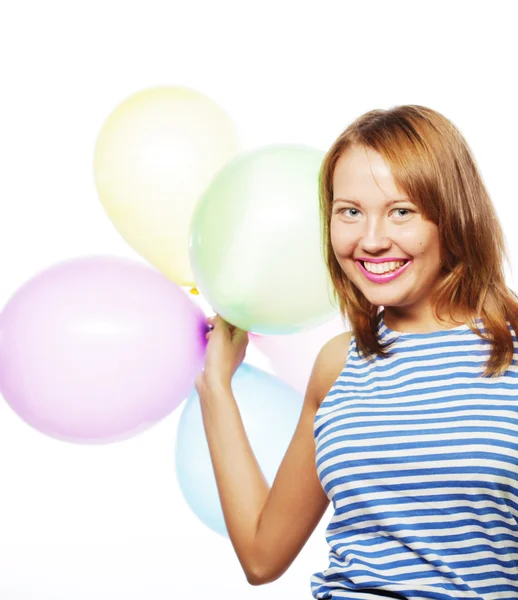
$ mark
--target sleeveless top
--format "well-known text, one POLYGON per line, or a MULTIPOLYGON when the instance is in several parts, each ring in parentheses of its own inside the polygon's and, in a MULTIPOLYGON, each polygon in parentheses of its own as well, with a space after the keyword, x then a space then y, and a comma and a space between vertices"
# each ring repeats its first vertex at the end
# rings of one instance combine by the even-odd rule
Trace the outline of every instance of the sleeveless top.
MULTIPOLYGON (((395 339, 389 357, 377 357, 370 363, 358 351, 352 334, 345 367, 316 412, 314 426, 317 472, 322 485, 335 510, 325 534, 330 548, 328 568, 311 576, 311 589, 314 599, 378 600, 382 598, 447 600, 463 598, 478 600, 518 598, 518 345, 515 333, 508 322, 514 342, 514 359, 504 375, 494 378, 482 377, 484 364, 489 357, 490 343, 472 332, 468 325, 424 334, 395 332, 386 326, 381 311, 377 328, 380 341, 395 339)), ((483 322, 479 317, 477 327, 484 333, 483 322)))

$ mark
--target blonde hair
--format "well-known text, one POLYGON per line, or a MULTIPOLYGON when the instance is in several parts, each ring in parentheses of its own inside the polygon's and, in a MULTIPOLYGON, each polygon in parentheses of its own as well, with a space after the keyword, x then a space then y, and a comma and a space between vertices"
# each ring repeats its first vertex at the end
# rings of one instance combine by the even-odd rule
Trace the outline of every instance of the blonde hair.
POLYGON ((453 311, 469 316, 467 322, 473 332, 491 342, 491 351, 483 376, 490 377, 502 375, 511 363, 514 351, 513 340, 506 319, 518 333, 518 296, 506 286, 503 269, 504 259, 509 263, 504 236, 493 205, 467 143, 457 128, 441 114, 423 106, 405 105, 386 110, 372 110, 355 120, 336 140, 326 155, 320 171, 320 209, 325 258, 342 315, 348 318, 359 349, 366 357, 389 355, 390 344, 381 345, 377 337, 378 307, 370 303, 345 275, 334 254, 330 237, 330 224, 333 196, 333 173, 338 160, 353 144, 376 150, 389 165, 398 188, 407 194, 422 212, 424 217, 437 225, 443 258, 444 276, 433 292, 432 302, 435 318, 441 322, 439 312, 448 309, 451 318, 453 311), (475 320, 481 316, 486 334, 479 332, 475 320))

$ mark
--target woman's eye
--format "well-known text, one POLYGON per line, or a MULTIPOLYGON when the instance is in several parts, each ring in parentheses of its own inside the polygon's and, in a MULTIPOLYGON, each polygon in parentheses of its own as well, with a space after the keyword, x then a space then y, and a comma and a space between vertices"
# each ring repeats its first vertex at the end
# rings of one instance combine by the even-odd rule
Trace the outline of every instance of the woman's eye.
POLYGON ((358 209, 354 208, 345 208, 344 211, 348 211, 346 210, 352 211, 356 211, 356 213, 355 214, 351 214, 348 216, 357 216, 356 214, 358 211, 358 209))
MULTIPOLYGON (((355 208, 345 207, 346 208, 341 208, 336 211, 336 213, 341 214, 347 213, 345 212, 347 211, 357 211, 359 210, 355 208)), ((353 214, 346 214, 346 216, 349 216, 354 217, 358 215, 355 213, 353 214)))
POLYGON ((394 209, 397 211, 402 211, 408 214, 400 215, 398 216, 402 216, 404 217, 408 216, 409 213, 414 212, 409 209, 403 208, 394 209))

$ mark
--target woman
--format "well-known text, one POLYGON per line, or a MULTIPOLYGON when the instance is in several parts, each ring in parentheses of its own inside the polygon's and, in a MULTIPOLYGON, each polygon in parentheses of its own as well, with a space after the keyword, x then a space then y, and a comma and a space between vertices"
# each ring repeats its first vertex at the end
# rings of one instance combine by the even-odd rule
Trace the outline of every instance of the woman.
POLYGON ((374 599, 382 597, 407 599, 518 598, 518 392, 518 297, 505 285, 502 262, 506 255, 502 231, 469 149, 459 131, 444 116, 422 106, 399 106, 387 111, 375 110, 360 117, 337 139, 324 160, 321 173, 321 210, 326 260, 340 307, 351 323, 351 331, 335 337, 322 348, 314 364, 298 426, 270 490, 249 445, 230 386, 232 375, 245 357, 248 335, 217 316, 210 319, 205 369, 197 379, 205 428, 229 536, 249 582, 255 586, 278 579, 297 556, 332 500, 335 511, 326 533, 330 548, 328 568, 311 576, 311 587, 314 598, 374 599))

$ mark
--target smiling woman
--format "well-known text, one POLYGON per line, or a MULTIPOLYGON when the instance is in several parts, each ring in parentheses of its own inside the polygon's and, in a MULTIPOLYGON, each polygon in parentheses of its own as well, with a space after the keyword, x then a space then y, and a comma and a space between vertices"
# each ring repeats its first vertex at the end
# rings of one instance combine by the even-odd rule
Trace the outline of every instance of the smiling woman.
POLYGON ((353 144, 336 162, 333 179, 333 207, 330 216, 330 239, 334 252, 334 258, 339 264, 342 274, 346 276, 372 305, 386 307, 386 320, 394 323, 395 328, 410 326, 428 327, 432 331, 437 325, 432 313, 430 302, 430 293, 443 273, 438 226, 425 218, 422 210, 406 196, 394 180, 390 166, 379 152, 358 144, 353 144), (404 265, 395 271, 395 262, 403 261, 404 265), (402 306, 408 306, 405 312, 401 313, 402 306), (384 276, 383 271, 394 271, 384 276))
POLYGON ((326 532, 329 549, 329 567, 311 577, 311 591, 315 599, 370 600, 388 597, 409 600, 474 598, 488 600, 518 597, 518 575, 515 564, 518 535, 518 296, 507 287, 503 276, 504 239, 495 211, 464 139, 452 123, 438 113, 422 106, 399 106, 387 111, 373 110, 355 121, 335 142, 323 162, 320 180, 320 200, 325 257, 340 307, 353 329, 330 340, 319 352, 310 378, 299 423, 270 490, 266 484, 248 442, 228 380, 228 365, 237 365, 244 355, 246 337, 238 330, 229 336, 224 322, 217 319, 207 349, 206 385, 199 396, 228 533, 250 584, 259 585, 278 579, 299 553, 332 500, 334 513, 326 532))
POLYGON ((503 233, 494 208, 468 146, 457 128, 441 114, 423 106, 400 106, 388 111, 372 110, 350 125, 328 151, 321 173, 320 187, 324 253, 342 312, 348 315, 359 346, 365 354, 384 355, 384 350, 376 339, 377 315, 383 305, 386 321, 394 329, 404 332, 427 332, 451 327, 467 321, 476 330, 474 319, 482 317, 493 345, 486 375, 502 373, 510 363, 514 350, 507 324, 508 318, 515 330, 518 326, 518 296, 506 286, 503 270, 503 259, 507 257, 503 233), (380 273, 366 263, 387 262, 396 260, 408 261, 395 276, 369 277, 372 272, 380 273))

